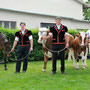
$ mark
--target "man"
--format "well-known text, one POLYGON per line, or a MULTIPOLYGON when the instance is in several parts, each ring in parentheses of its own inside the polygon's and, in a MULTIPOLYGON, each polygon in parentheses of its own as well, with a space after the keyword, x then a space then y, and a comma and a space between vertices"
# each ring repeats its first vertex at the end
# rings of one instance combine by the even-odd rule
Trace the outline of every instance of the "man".
MULTIPOLYGON (((70 47, 69 46, 68 39, 69 41, 67 31, 68 31, 67 27, 61 24, 61 18, 60 17, 56 17, 56 25, 55 26, 50 28, 50 32, 48 36, 46 37, 42 37, 43 40, 50 38, 52 36, 53 37, 52 42, 52 50, 54 51, 58 51, 63 49, 66 48, 70 47), (65 40, 67 40, 67 42, 66 47, 65 46, 65 40)), ((56 75, 56 61, 58 58, 61 59, 61 73, 64 74, 65 74, 65 64, 64 60, 65 50, 64 50, 60 52, 59 53, 59 58, 58 56, 58 52, 57 53, 55 52, 52 53, 53 55, 52 71, 53 76, 55 73, 56 75)))
POLYGON ((33 51, 33 37, 32 37, 32 32, 26 29, 25 29, 26 24, 24 22, 21 22, 20 25, 21 26, 21 30, 19 30, 18 32, 15 33, 15 40, 13 45, 13 48, 11 49, 11 52, 14 52, 14 50, 17 44, 18 44, 18 47, 17 47, 17 63, 16 63, 16 72, 15 73, 20 73, 20 68, 21 68, 21 59, 24 58, 24 61, 23 61, 23 72, 25 73, 27 71, 28 57, 27 55, 28 55, 29 52, 30 50, 30 52, 33 51), (24 58, 25 56, 26 58, 24 58), (27 57, 26 56, 27 56, 27 57))

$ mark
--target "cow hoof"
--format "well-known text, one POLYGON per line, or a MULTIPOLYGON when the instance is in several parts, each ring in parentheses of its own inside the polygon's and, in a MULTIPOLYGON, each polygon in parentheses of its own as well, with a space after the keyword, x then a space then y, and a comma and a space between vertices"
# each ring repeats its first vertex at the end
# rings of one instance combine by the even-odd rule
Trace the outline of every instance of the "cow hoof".
POLYGON ((6 67, 5 70, 8 70, 6 67))
POLYGON ((71 62, 70 58, 69 60, 68 58, 68 62, 71 62))
POLYGON ((87 64, 85 64, 85 67, 87 67, 87 64))
POLYGON ((47 69, 42 69, 43 72, 47 71, 45 70, 47 69))
POLYGON ((73 66, 73 69, 75 69, 75 66, 73 66))
POLYGON ((78 66, 77 68, 76 66, 76 70, 79 70, 78 66))
POLYGON ((83 71, 85 68, 86 67, 82 67, 83 71))

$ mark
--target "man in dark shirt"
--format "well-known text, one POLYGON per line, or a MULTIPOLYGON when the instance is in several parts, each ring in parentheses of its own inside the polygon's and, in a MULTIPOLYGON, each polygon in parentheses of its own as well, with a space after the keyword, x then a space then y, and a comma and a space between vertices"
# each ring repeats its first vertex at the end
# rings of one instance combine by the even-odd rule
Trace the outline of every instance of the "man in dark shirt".
MULTIPOLYGON (((67 48, 69 47, 68 39, 68 35, 67 31, 68 31, 67 27, 61 24, 61 18, 60 17, 56 17, 56 25, 55 26, 50 28, 50 32, 48 36, 41 38, 44 40, 50 38, 52 36, 53 37, 52 42, 52 49, 53 51, 57 51, 61 50, 65 48, 67 48), (67 42, 66 47, 65 46, 65 40, 67 40, 67 42)), ((58 56, 58 52, 52 52, 53 56, 52 70, 52 74, 56 74, 56 61, 58 58, 61 59, 61 73, 64 74, 65 74, 65 64, 64 60, 65 50, 64 50, 60 52, 59 53, 59 58, 58 56)))
POLYGON ((11 52, 13 52, 17 44, 19 46, 17 47, 17 63, 16 63, 16 72, 15 73, 20 73, 20 68, 21 68, 21 59, 24 58, 24 63, 23 63, 23 72, 26 72, 27 69, 27 65, 28 65, 28 56, 27 56, 30 50, 30 52, 33 50, 33 37, 32 37, 32 32, 26 29, 25 29, 26 24, 23 22, 20 23, 20 26, 21 26, 21 30, 19 30, 18 32, 15 33, 15 40, 13 45, 13 48, 11 49, 11 52), (26 57, 27 56, 27 57, 26 57), (25 57, 25 58, 24 58, 25 57))

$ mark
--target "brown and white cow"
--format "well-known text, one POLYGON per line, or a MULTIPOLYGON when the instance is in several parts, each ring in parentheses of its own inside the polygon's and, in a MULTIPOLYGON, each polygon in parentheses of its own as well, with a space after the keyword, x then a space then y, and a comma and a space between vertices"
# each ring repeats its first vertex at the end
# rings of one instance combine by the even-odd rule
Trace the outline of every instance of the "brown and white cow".
POLYGON ((52 58, 52 54, 48 49, 47 51, 46 47, 51 50, 52 48, 52 37, 50 37, 50 38, 46 40, 42 40, 43 35, 44 36, 47 36, 49 33, 49 29, 47 28, 39 28, 38 31, 39 29, 38 36, 39 36, 38 43, 42 44, 43 51, 44 55, 44 66, 42 70, 42 71, 46 71, 46 67, 48 59, 48 58, 52 58))
MULTIPOLYGON (((46 65, 47 65, 48 58, 52 58, 52 53, 50 52, 52 50, 52 37, 49 38, 49 39, 46 40, 42 40, 42 38, 43 36, 47 36, 49 34, 49 29, 46 28, 39 28, 38 36, 39 36, 38 43, 41 43, 42 44, 43 52, 44 52, 44 66, 43 68, 42 71, 46 71, 46 65), (50 51, 49 51, 50 48, 50 51), (48 47, 46 48, 46 47, 48 47), (47 48, 48 48, 48 49, 47 48)), ((72 35, 68 34, 68 37, 69 37, 69 48, 72 48, 73 45, 74 37, 72 35)))
POLYGON ((81 32, 78 34, 76 34, 76 37, 73 43, 73 50, 71 50, 72 55, 71 55, 73 58, 73 66, 74 68, 79 69, 79 56, 81 56, 82 62, 82 67, 84 70, 87 65, 86 63, 87 57, 87 50, 88 50, 87 46, 88 48, 87 43, 88 43, 87 34, 85 32, 81 32), (77 62, 77 66, 75 66, 75 59, 76 57, 77 62), (75 55, 75 58, 74 57, 75 55))

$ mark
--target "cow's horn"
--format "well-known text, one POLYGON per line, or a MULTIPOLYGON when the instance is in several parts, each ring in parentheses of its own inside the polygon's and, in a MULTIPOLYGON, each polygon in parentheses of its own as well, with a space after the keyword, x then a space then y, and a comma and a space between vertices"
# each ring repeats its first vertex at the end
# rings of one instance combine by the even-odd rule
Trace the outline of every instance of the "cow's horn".
POLYGON ((50 26, 48 26, 48 32, 50 32, 50 26))
POLYGON ((38 26, 35 28, 39 31, 40 28, 38 26))

